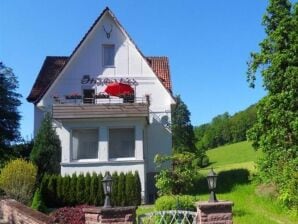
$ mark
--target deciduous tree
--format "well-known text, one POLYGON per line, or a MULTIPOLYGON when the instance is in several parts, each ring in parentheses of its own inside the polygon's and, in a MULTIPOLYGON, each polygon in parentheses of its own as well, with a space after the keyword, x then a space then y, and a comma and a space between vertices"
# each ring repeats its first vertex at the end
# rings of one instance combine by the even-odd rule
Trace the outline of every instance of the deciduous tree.
POLYGON ((249 137, 253 142, 254 147, 264 151, 264 157, 259 163, 259 173, 263 180, 269 182, 273 182, 278 186, 280 198, 285 204, 298 210, 298 174, 297 170, 298 164, 298 148, 297 144, 298 140, 298 3, 292 5, 290 1, 286 0, 270 0, 265 14, 263 20, 267 37, 260 44, 260 51, 256 53, 251 53, 251 60, 248 64, 248 71, 247 75, 250 86, 254 86, 257 71, 260 71, 264 82, 264 86, 268 93, 258 104, 258 113, 257 122, 249 132, 249 137))

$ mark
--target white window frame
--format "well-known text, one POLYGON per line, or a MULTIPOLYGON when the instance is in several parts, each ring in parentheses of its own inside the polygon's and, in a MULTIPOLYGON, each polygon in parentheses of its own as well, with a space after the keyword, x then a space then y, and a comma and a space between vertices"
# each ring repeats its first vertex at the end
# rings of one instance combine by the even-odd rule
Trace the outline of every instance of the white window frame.
POLYGON ((136 127, 134 126, 109 126, 111 127, 107 127, 108 131, 108 161, 123 161, 136 160, 136 127), (114 158, 110 158, 109 154, 110 148, 110 130, 113 129, 133 129, 134 131, 134 156, 132 157, 126 157, 114 158))
POLYGON ((83 127, 85 128, 78 127, 74 127, 71 129, 70 140, 70 144, 71 148, 70 153, 70 161, 73 162, 95 162, 99 161, 99 156, 100 148, 99 150, 100 132, 100 128, 98 127, 83 127), (73 152, 74 154, 73 141, 73 131, 76 130, 97 130, 97 136, 98 140, 97 145, 97 156, 96 158, 82 159, 74 159, 73 152))
POLYGON ((113 68, 115 67, 115 55, 116 57, 115 45, 113 44, 103 44, 102 47, 102 64, 104 68, 110 68, 108 67, 113 68), (113 63, 112 65, 106 65, 105 62, 105 48, 107 47, 112 47, 114 48, 113 63))

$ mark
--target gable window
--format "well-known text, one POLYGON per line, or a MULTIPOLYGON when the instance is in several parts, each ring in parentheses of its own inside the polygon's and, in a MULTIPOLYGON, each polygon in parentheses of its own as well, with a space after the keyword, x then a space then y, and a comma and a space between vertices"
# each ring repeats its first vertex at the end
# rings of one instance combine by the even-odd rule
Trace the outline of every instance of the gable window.
POLYGON ((83 103, 86 104, 90 104, 94 103, 95 91, 94 89, 84 89, 83 92, 83 103))
POLYGON ((105 45, 101 46, 103 47, 103 66, 107 67, 110 66, 114 66, 115 50, 115 45, 105 45))
POLYGON ((94 159, 98 158, 98 129, 76 129, 72 130, 72 154, 73 160, 86 159, 94 159))
POLYGON ((109 158, 111 159, 135 157, 135 129, 133 128, 112 128, 110 129, 109 130, 109 158))

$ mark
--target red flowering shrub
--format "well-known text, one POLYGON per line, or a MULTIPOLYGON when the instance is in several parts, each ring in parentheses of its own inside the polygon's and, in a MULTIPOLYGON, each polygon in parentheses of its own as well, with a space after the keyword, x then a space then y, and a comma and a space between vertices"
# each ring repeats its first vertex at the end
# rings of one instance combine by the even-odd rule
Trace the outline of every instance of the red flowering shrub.
POLYGON ((52 219, 52 223, 67 224, 85 224, 85 219, 83 211, 83 208, 91 207, 93 206, 83 205, 78 205, 80 206, 70 207, 65 207, 57 209, 55 212, 50 215, 50 216, 52 219))

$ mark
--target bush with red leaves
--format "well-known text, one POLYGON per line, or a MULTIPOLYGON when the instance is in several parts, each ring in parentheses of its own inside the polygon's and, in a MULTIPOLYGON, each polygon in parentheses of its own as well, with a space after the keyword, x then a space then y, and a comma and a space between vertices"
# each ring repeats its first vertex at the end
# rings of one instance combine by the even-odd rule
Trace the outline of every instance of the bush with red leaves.
POLYGON ((67 224, 85 224, 85 219, 83 211, 83 208, 91 207, 93 206, 85 205, 78 205, 80 206, 70 207, 65 207, 57 209, 57 210, 50 215, 51 219, 52 219, 52 223, 67 224))

